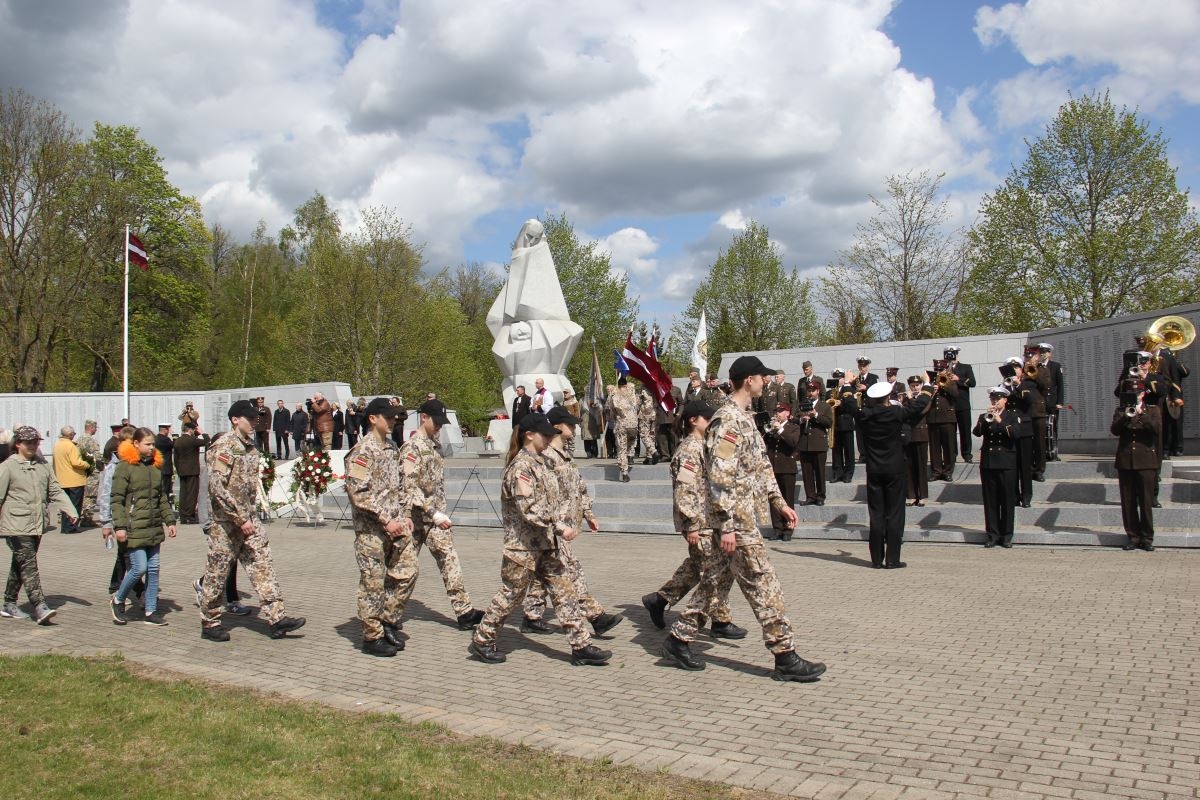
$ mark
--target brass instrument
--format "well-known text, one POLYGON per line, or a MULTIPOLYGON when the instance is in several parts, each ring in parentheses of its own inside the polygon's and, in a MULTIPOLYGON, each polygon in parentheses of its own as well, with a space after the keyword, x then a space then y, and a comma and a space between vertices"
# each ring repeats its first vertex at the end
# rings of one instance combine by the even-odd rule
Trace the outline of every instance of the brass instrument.
POLYGON ((1155 320, 1147 331, 1146 337, 1147 349, 1150 349, 1152 341, 1167 347, 1173 351, 1183 350, 1190 346, 1196 339, 1196 330, 1194 325, 1186 318, 1174 315, 1168 315, 1155 320))
POLYGON ((938 387, 942 389, 946 388, 953 382, 952 373, 949 367, 947 359, 933 359, 933 371, 935 375, 935 381, 938 387))
POLYGON ((990 410, 985 413, 985 421, 989 423, 996 423, 1000 421, 999 415, 990 410))
POLYGON ((1022 368, 1022 373, 1028 378, 1032 380, 1036 379, 1039 373, 1039 366, 1038 361, 1040 357, 1040 348, 1036 345, 1026 345, 1023 350, 1023 358, 1024 364, 1022 368))

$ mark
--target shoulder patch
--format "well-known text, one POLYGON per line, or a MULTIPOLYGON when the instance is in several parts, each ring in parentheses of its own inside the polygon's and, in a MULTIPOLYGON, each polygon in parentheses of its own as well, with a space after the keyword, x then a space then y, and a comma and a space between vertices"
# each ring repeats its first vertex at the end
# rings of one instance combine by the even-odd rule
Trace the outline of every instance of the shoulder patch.
POLYGON ((360 456, 351 460, 347 472, 347 477, 354 480, 363 480, 369 477, 369 467, 365 458, 360 456))
POLYGON ((681 462, 680 469, 677 478, 681 483, 693 483, 699 478, 699 464, 693 460, 684 458, 681 462))
POLYGON ((419 463, 419 456, 411 450, 404 456, 402 467, 405 474, 411 474, 417 470, 419 463))
POLYGON ((533 495, 534 481, 533 473, 523 470, 517 476, 516 492, 520 496, 526 497, 533 495))

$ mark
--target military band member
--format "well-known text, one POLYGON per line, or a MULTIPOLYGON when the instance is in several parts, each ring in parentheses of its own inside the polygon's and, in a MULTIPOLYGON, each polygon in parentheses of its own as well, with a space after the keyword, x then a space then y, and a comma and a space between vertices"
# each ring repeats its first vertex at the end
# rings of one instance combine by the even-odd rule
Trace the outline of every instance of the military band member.
POLYGON ((764 642, 775 658, 774 680, 807 682, 816 681, 825 670, 825 664, 806 661, 795 652, 793 631, 786 614, 780 583, 771 565, 757 525, 768 505, 777 508, 790 528, 796 524, 796 511, 785 504, 766 456, 766 449, 751 412, 753 400, 762 395, 765 377, 775 374, 755 356, 742 356, 734 361, 729 373, 732 390, 729 400, 713 415, 704 441, 708 473, 707 492, 709 521, 719 538, 719 551, 701 569, 702 579, 687 608, 671 628, 672 639, 663 647, 680 666, 699 663, 691 653, 688 645, 704 622, 723 569, 730 569, 762 628, 764 642))
POLYGON ((855 439, 856 425, 854 413, 857 407, 856 393, 852 381, 841 369, 834 369, 831 374, 838 383, 830 392, 829 404, 834 408, 835 418, 831 473, 830 482, 852 482, 855 469, 855 439))
POLYGON ((1015 512, 1018 420, 1016 412, 1006 408, 1010 392, 1005 386, 995 386, 988 390, 990 404, 986 413, 980 415, 974 428, 974 435, 981 437, 981 458, 980 469, 985 519, 986 547, 991 548, 998 544, 1004 548, 1011 548, 1014 532, 1014 516, 1015 512))
POLYGON ((572 665, 606 665, 612 654, 592 644, 574 589, 558 550, 558 543, 572 541, 579 531, 564 522, 561 512, 562 500, 555 477, 541 455, 557 432, 544 415, 530 414, 523 418, 514 434, 513 447, 502 479, 501 506, 504 528, 504 542, 501 570, 502 586, 475 631, 468 652, 486 664, 506 662, 506 655, 497 650, 496 643, 499 632, 508 616, 519 606, 535 577, 543 582, 555 606, 556 614, 572 646, 572 665))
POLYGON ((829 445, 829 431, 834 422, 833 412, 828 403, 820 397, 824 388, 820 381, 814 380, 802 385, 806 390, 806 399, 800 401, 797 423, 802 432, 796 450, 801 470, 807 505, 823 506, 826 498, 826 458, 829 445))
POLYGON ((629 482, 630 463, 638 434, 638 399, 628 381, 626 376, 621 376, 615 389, 609 392, 605 409, 606 417, 611 424, 616 441, 616 458, 621 482, 629 482))
POLYGON ((208 565, 202 584, 202 638, 219 642, 229 641, 230 635, 221 624, 221 598, 229 572, 235 560, 242 563, 261 602, 262 613, 269 623, 271 638, 282 638, 305 624, 304 617, 285 617, 282 597, 276 578, 266 533, 260 526, 256 509, 260 472, 260 457, 255 445, 254 426, 259 413, 253 402, 242 400, 234 403, 227 411, 232 430, 221 437, 207 449, 208 485, 212 516, 208 539, 208 565))
POLYGON ((930 481, 952 481, 954 477, 954 469, 956 461, 957 417, 956 406, 960 396, 957 384, 949 375, 948 370, 942 369, 934 379, 942 378, 937 384, 931 408, 927 417, 930 434, 930 481))
MULTIPOLYGON (((459 628, 470 631, 482 619, 483 611, 473 608, 464 584, 461 566, 451 533, 452 523, 447 511, 444 483, 444 468, 439 439, 441 427, 449 423, 444 404, 436 399, 427 400, 418 408, 419 418, 418 428, 399 449, 399 462, 401 467, 404 499, 411 507, 414 550, 418 557, 422 546, 427 546, 437 564, 459 628)), ((401 602, 401 612, 409 597, 404 596, 401 602)))
MULTIPOLYGON (((698 400, 682 408, 678 425, 680 444, 671 462, 675 529, 684 536, 688 549, 688 555, 670 578, 658 591, 642 596, 642 602, 655 626, 661 630, 665 628, 665 611, 693 590, 702 579, 701 567, 712 558, 716 542, 707 520, 706 463, 704 436, 714 409, 698 400)), ((747 635, 747 630, 733 623, 728 603, 728 595, 733 579, 732 571, 722 570, 720 574, 721 583, 709 594, 710 606, 702 611, 711 622, 711 633, 714 638, 741 639, 747 635)), ((686 669, 697 668, 682 665, 686 669)))
POLYGON ((1015 442, 1016 456, 1016 481, 1015 500, 1018 505, 1025 508, 1031 507, 1032 497, 1033 432, 1032 411, 1034 400, 1033 393, 1038 391, 1035 383, 1022 375, 1022 360, 1017 357, 1011 357, 1000 368, 1005 384, 1011 391, 1006 406, 1015 413, 1017 418, 1015 442))
POLYGON ((1184 398, 1182 386, 1183 380, 1191 374, 1186 366, 1181 363, 1170 349, 1156 340, 1151 354, 1157 363, 1157 371, 1169 385, 1170 393, 1163 407, 1166 413, 1162 417, 1163 458, 1183 455, 1183 418, 1184 398))
POLYGON ((1122 382, 1120 407, 1115 411, 1110 429, 1113 435, 1119 437, 1115 461, 1117 467, 1123 525, 1128 539, 1122 549, 1154 551, 1153 505, 1161 462, 1156 451, 1162 420, 1161 409, 1151 400, 1147 401, 1146 384, 1139 378, 1127 378, 1122 382))
MULTIPOLYGON (((867 388, 879 381, 879 377, 870 371, 871 360, 865 356, 860 356, 857 360, 858 373, 854 376, 853 387, 859 398, 864 398, 867 388)), ((858 448, 858 460, 860 464, 864 461, 863 448, 863 440, 861 432, 856 429, 855 436, 858 448)))
POLYGON ((1040 365, 1048 374, 1050 385, 1046 394, 1046 401, 1047 419, 1053 421, 1052 446, 1047 445, 1047 461, 1059 461, 1057 446, 1059 431, 1058 425, 1061 411, 1065 406, 1065 384, 1064 371, 1060 363, 1051 359, 1054 349, 1052 344, 1043 342, 1039 344, 1040 365))
MULTIPOLYGON (((1029 395, 1031 403, 1029 412, 1033 428, 1033 437, 1032 480, 1044 483, 1045 467, 1050 454, 1048 444, 1048 418, 1050 414, 1049 400, 1052 388, 1052 377, 1049 370, 1043 366, 1039 355, 1032 369, 1027 369, 1026 374, 1036 386, 1038 391, 1029 395)), ((1038 346, 1040 353, 1046 353, 1050 345, 1043 343, 1038 346)))
MULTIPOLYGON (((927 419, 930 406, 927 402, 918 417, 911 420, 909 438, 904 446, 906 469, 906 495, 912 507, 923 507, 929 496, 928 477, 930 435, 927 419)), ((902 402, 907 408, 920 394, 925 381, 917 374, 907 378, 908 392, 902 396, 902 402)))
POLYGON ((972 418, 970 390, 977 385, 972 366, 957 360, 962 348, 953 345, 944 349, 943 357, 948 362, 951 378, 956 384, 959 390, 959 395, 955 405, 956 423, 959 441, 959 452, 964 463, 973 463, 972 446, 972 426, 974 422, 972 418))
POLYGON ((644 456, 643 465, 657 464, 660 460, 656 445, 657 429, 655 410, 657 403, 649 391, 643 386, 639 386, 636 393, 637 401, 637 432, 642 444, 644 456))

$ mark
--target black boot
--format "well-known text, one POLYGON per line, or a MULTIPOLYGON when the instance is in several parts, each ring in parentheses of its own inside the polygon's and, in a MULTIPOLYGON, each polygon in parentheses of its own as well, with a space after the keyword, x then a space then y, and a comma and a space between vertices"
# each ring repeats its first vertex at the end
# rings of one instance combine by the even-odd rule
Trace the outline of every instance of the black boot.
POLYGON ((775 669, 772 675, 772 679, 780 681, 814 682, 826 671, 826 666, 819 662, 809 662, 798 656, 795 651, 775 655, 775 669))
POLYGON ((651 620, 655 627, 659 629, 665 628, 665 611, 668 605, 659 593, 655 592, 642 596, 642 603, 648 612, 651 620))
POLYGON ((599 636, 604 634, 620 623, 624 619, 621 615, 604 612, 594 618, 589 620, 593 628, 595 635, 599 636))
POLYGON ((384 640, 398 651, 404 650, 405 646, 405 640, 400 636, 399 627, 386 623, 383 624, 384 636, 384 640))
POLYGON ((484 616, 484 611, 477 609, 473 609, 470 611, 457 617, 457 624, 460 630, 473 630, 482 620, 484 616))
POLYGON ((497 651, 495 644, 480 645, 473 640, 468 647, 469 653, 485 663, 492 664, 503 663, 507 660, 505 655, 497 651))
POLYGON ((542 619, 533 619, 528 617, 524 617, 519 629, 522 633, 545 634, 553 633, 554 629, 542 619))
POLYGON ((674 662, 679 668, 690 671, 697 671, 705 669, 705 663, 695 658, 691 652, 689 643, 683 641, 672 635, 668 635, 663 644, 662 653, 665 658, 674 662))
POLYGON ((218 625, 216 626, 202 626, 201 636, 204 639, 216 642, 228 642, 230 639, 230 633, 223 627, 218 625))
POLYGON ((362 646, 362 653, 380 657, 393 657, 398 653, 398 648, 382 637, 382 639, 364 640, 362 646))
POLYGON ((611 651, 604 650, 592 644, 590 644, 583 648, 572 650, 571 663, 574 665, 582 665, 603 666, 607 664, 612 655, 611 651))
POLYGON ((285 637, 287 633, 298 629, 304 626, 306 621, 305 618, 299 617, 295 618, 285 617, 270 625, 269 631, 271 639, 280 639, 285 637))
POLYGON ((747 630, 731 622, 719 622, 713 621, 711 628, 711 635, 715 638, 722 638, 734 640, 744 639, 747 635, 747 630))

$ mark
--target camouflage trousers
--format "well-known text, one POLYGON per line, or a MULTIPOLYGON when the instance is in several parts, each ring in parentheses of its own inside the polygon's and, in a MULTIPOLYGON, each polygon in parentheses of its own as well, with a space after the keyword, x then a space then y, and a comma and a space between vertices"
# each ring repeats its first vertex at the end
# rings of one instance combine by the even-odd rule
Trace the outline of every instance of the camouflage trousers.
POLYGON ((543 582, 554 604, 557 616, 573 649, 585 648, 592 641, 573 588, 561 558, 555 550, 536 551, 513 551, 505 548, 501 568, 501 588, 494 598, 473 636, 476 643, 482 646, 494 645, 500 629, 510 614, 521 604, 535 577, 543 582))
POLYGON ((444 530, 433 525, 426 526, 417 515, 413 516, 415 550, 413 558, 419 556, 420 549, 424 545, 434 557, 438 567, 455 615, 460 616, 469 613, 472 609, 470 598, 465 588, 461 565, 455 546, 451 530, 444 530))
MULTIPOLYGON (((670 606, 675 605, 701 582, 701 566, 712 559, 712 552, 715 546, 712 530, 702 530, 697 545, 688 544, 688 555, 671 577, 656 593, 670 606)), ((705 610, 706 615, 714 622, 723 623, 733 622, 728 602, 728 596, 733 580, 732 570, 722 570, 716 590, 709 596, 710 604, 705 610)))
POLYGON ((406 536, 393 539, 385 532, 358 532, 355 537, 355 554, 360 576, 357 598, 357 612, 362 628, 364 640, 376 640, 384 636, 383 624, 397 625, 402 619, 404 609, 414 589, 418 573, 418 551, 412 537, 406 536))
POLYGON ((8 536, 4 538, 12 554, 10 569, 4 593, 4 602, 17 603, 20 590, 23 585, 31 605, 35 606, 46 601, 41 587, 37 561, 37 555, 42 536, 8 536))
MULTIPOLYGON (((574 555, 568 542, 559 539, 558 550, 567 577, 572 584, 581 611, 588 620, 594 619, 605 611, 591 594, 579 560, 574 555)), ((525 616, 530 619, 540 620, 545 616, 547 604, 547 589, 540 579, 534 578, 523 603, 523 611, 525 616)))
POLYGON ((722 573, 731 572, 762 628, 764 643, 774 655, 794 651, 794 639, 791 625, 787 617, 781 586, 769 560, 761 534, 756 530, 736 533, 737 546, 732 556, 720 550, 718 534, 713 533, 713 545, 709 555, 701 566, 701 580, 688 605, 672 626, 671 634, 682 641, 689 642, 695 638, 699 629, 707 626, 709 618, 707 611, 720 584, 728 578, 722 573))
POLYGON ((245 535, 238 526, 231 521, 214 519, 209 530, 207 567, 202 583, 203 590, 201 607, 202 623, 205 627, 219 626, 225 585, 235 560, 241 563, 256 593, 260 598, 263 616, 271 625, 284 617, 283 599, 276 579, 267 534, 259 525, 251 535, 245 535))
POLYGON ((656 438, 657 434, 657 425, 654 418, 648 419, 639 419, 638 426, 638 434, 642 443, 644 457, 653 458, 657 456, 656 438))
POLYGON ((102 475, 101 471, 95 471, 86 478, 85 491, 83 502, 80 511, 80 519, 85 520, 94 524, 98 524, 96 513, 97 508, 96 503, 102 475))
POLYGON ((631 427, 614 427, 617 451, 616 456, 620 476, 628 475, 630 470, 630 459, 635 448, 638 432, 637 428, 631 427))

